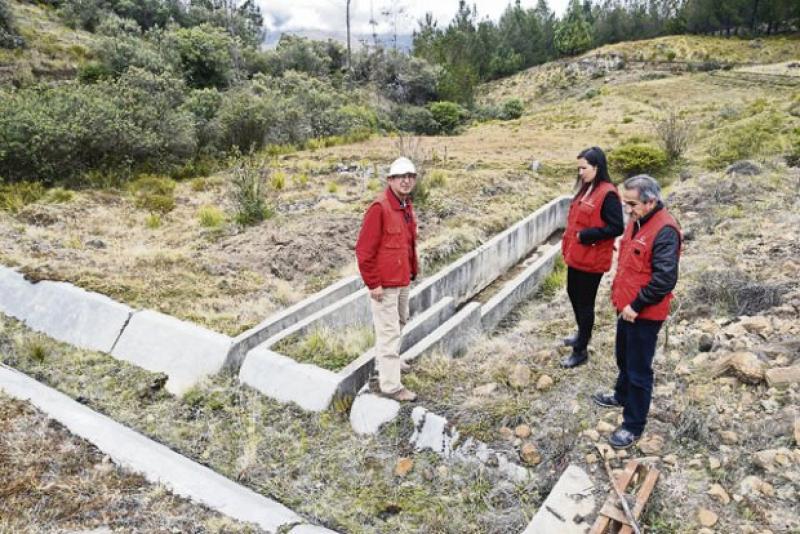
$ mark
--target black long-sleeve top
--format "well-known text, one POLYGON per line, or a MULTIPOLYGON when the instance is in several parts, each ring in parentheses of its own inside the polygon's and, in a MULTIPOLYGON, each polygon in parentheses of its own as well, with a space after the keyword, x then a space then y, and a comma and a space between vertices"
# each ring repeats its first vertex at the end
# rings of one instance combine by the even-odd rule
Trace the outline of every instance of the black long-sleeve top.
POLYGON ((582 244, 590 244, 607 239, 612 239, 622 234, 624 230, 623 217, 621 203, 617 194, 613 192, 608 192, 604 198, 601 208, 601 218, 607 225, 600 227, 586 228, 579 233, 579 239, 582 244))
MULTIPOLYGON (((653 244, 652 261, 652 277, 649 283, 639 291, 637 297, 631 305, 632 309, 638 313, 646 306, 656 304, 662 301, 666 295, 672 291, 677 283, 679 270, 679 255, 681 239, 678 231, 670 226, 666 226, 658 232, 653 244)), ((658 210, 663 209, 664 205, 660 201, 654 210, 641 219, 634 228, 634 237, 638 231, 658 210)))

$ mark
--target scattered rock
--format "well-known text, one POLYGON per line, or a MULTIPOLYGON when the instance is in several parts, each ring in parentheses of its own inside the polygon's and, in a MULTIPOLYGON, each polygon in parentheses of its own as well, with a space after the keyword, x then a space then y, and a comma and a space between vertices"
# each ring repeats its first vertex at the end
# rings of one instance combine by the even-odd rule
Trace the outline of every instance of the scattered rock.
POLYGON ((720 484, 713 484, 707 493, 716 499, 723 504, 726 505, 730 502, 731 499, 729 495, 725 490, 720 484))
POLYGON ((673 466, 677 464, 678 460, 677 456, 674 454, 669 454, 663 457, 663 459, 664 463, 669 465, 673 465, 673 466))
POLYGON ((742 496, 749 497, 753 497, 762 492, 762 488, 764 485, 764 481, 755 475, 749 475, 739 483, 739 492, 742 496))
POLYGON ((717 523, 718 519, 718 515, 712 511, 705 508, 699 508, 697 514, 698 522, 704 527, 713 527, 717 523))
POLYGON ((100 239, 93 239, 86 241, 85 245, 88 247, 96 249, 103 249, 107 248, 105 242, 100 239))
POLYGON ((541 456, 533 443, 529 442, 525 442, 522 446, 520 452, 520 456, 522 460, 526 463, 530 465, 536 465, 541 462, 541 456))
POLYGON ((481 386, 477 387, 473 390, 473 394, 477 396, 489 396, 495 392, 498 386, 497 383, 491 382, 493 383, 488 383, 481 386))
POLYGON ((510 373, 509 378, 509 384, 516 389, 524 389, 530 385, 531 377, 531 370, 525 365, 517 364, 510 373))
POLYGON ((762 167, 753 161, 745 160, 741 161, 738 161, 728 166, 725 171, 726 175, 736 174, 746 176, 754 176, 762 174, 762 167))
POLYGON ((794 420, 794 434, 795 444, 799 446, 800 446, 800 418, 794 420))
POLYGON ((591 453, 586 455, 585 459, 588 465, 589 464, 593 464, 597 463, 598 459, 598 458, 595 454, 591 453))
POLYGON ((701 352, 709 352, 713 348, 714 338, 711 334, 703 332, 705 333, 701 333, 698 339, 698 350, 701 352))
POLYGON ((597 425, 596 428, 597 431, 602 434, 609 434, 614 431, 616 427, 610 423, 601 420, 597 425))
POLYGON ((443 417, 437 415, 420 406, 416 406, 413 410, 411 415, 414 426, 414 431, 409 441, 414 446, 417 451, 428 449, 448 457, 452 454, 453 445, 458 439, 459 434, 451 424, 443 417))
POLYGON ((541 166, 541 164, 539 160, 533 160, 530 165, 530 169, 534 172, 538 172, 541 166))
POLYGON ((379 430, 380 426, 392 420, 398 415, 400 408, 399 402, 370 393, 357 395, 351 407, 349 419, 352 427, 357 434, 366 435, 375 435, 379 430))
POLYGON ((648 434, 641 439, 638 443, 638 447, 644 454, 658 454, 664 446, 664 438, 657 434, 648 434))
POLYGON ((729 371, 733 372, 742 382, 753 384, 761 382, 764 378, 764 365, 759 359, 757 355, 751 352, 735 352, 725 356, 711 367, 711 374, 714 378, 722 375, 729 371))
POLYGON ((414 463, 412 459, 403 457, 404 458, 399 458, 396 464, 394 472, 395 476, 404 477, 413 467, 414 463))
POLYGON ((740 322, 743 328, 749 333, 762 335, 767 333, 773 329, 769 319, 763 316, 754 316, 752 317, 744 316, 740 318, 740 322))
POLYGON ((769 369, 764 372, 767 383, 770 387, 787 384, 800 383, 800 365, 797 365, 789 367, 782 367, 769 369))
POLYGON ((719 459, 715 457, 709 457, 708 459, 709 467, 710 469, 715 470, 720 468, 721 467, 721 463, 719 459))
POLYGON ((583 432, 583 436, 584 435, 593 441, 597 441, 600 439, 600 435, 598 431, 594 429, 588 429, 584 431, 583 432))
POLYGON ((541 375, 536 384, 536 389, 540 391, 545 391, 549 389, 554 384, 554 380, 550 376, 546 375, 541 375))
POLYGON ((527 424, 522 424, 517 426, 514 430, 514 434, 518 437, 523 439, 528 438, 531 434, 531 428, 527 424))
POLYGON ((505 426, 500 428, 499 433, 503 439, 507 440, 508 441, 512 441, 514 438, 514 431, 508 427, 505 427, 505 426))
POLYGON ((737 433, 733 431, 720 431, 719 434, 720 439, 724 444, 729 445, 734 445, 739 442, 739 438, 737 433))

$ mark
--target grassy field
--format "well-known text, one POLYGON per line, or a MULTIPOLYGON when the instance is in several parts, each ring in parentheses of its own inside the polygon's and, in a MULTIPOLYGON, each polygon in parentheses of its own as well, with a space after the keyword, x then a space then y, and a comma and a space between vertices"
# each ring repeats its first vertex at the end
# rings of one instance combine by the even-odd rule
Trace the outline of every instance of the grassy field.
MULTIPOLYGON (((753 454, 764 449, 797 448, 787 427, 796 416, 799 389, 742 384, 730 376, 713 379, 703 365, 719 353, 700 352, 699 338, 710 332, 729 350, 797 342, 800 304, 796 274, 800 265, 799 172, 785 163, 800 147, 795 131, 800 125, 800 88, 757 79, 744 81, 703 73, 619 70, 600 76, 549 64, 488 85, 482 98, 489 103, 515 96, 527 103, 520 120, 476 125, 457 136, 421 140, 428 200, 419 206, 424 274, 428 275, 557 195, 571 191, 578 151, 597 144, 612 154, 631 144, 657 145, 654 123, 670 108, 690 124, 694 135, 683 158, 656 172, 686 235, 675 317, 657 355, 654 408, 648 432, 664 440, 657 454, 634 449, 628 456, 658 456, 664 474, 643 523, 654 533, 697 532, 697 508, 709 508, 719 515, 718 532, 798 531, 800 523, 796 508, 800 458, 776 473, 754 465, 753 454), (714 482, 736 495, 745 476, 759 476, 773 488, 723 505, 706 493, 714 482), (766 315, 771 328, 763 336, 733 329, 741 315, 766 315), (743 158, 757 161, 764 172, 752 177, 724 174, 725 166, 743 158), (773 308, 758 307, 770 295, 781 295, 773 308), (736 432, 738 440, 721 441, 725 431, 736 432)), ((507 430, 526 423, 542 461, 530 467, 531 481, 514 484, 483 463, 449 462, 429 453, 413 454, 406 442, 412 430, 408 407, 376 437, 360 438, 352 433, 343 403, 315 416, 268 400, 222 375, 178 398, 150 387, 156 376, 99 354, 78 351, 35 334, 10 319, 0 319, 0 351, 3 361, 315 520, 342 532, 520 532, 566 465, 572 461, 588 469, 601 486, 605 478, 592 455, 605 427, 617 423, 617 412, 602 412, 589 404, 586 396, 613 381, 613 314, 607 305, 610 276, 605 276, 598 300, 598 318, 589 366, 566 372, 557 367, 563 352, 556 342, 574 328, 561 277, 550 279, 547 291, 513 313, 495 334, 479 340, 462 358, 424 357, 403 381, 420 393, 420 404, 449 418, 463 434, 516 456, 522 443, 506 439, 507 430), (519 365, 531 370, 530 384, 519 387, 509 378, 519 365), (402 478, 393 473, 398 458, 413 457, 413 469, 402 478), (477 389, 494 383, 488 396, 477 389)), ((272 169, 270 199, 277 216, 249 229, 232 223, 228 172, 176 184, 174 210, 156 217, 127 189, 78 191, 69 200, 47 198, 0 214, 0 264, 16 265, 34 277, 66 280, 137 306, 152 308, 233 334, 354 270, 352 249, 363 209, 381 186, 374 172, 398 155, 398 139, 376 137, 361 143, 265 158, 272 169)), ((779 38, 749 41, 681 37, 614 46, 648 55, 672 46, 677 58, 777 62, 800 58, 800 40, 779 38)), ((619 454, 612 462, 618 468, 627 457, 619 454)), ((782 362, 793 363, 791 350, 782 362)))

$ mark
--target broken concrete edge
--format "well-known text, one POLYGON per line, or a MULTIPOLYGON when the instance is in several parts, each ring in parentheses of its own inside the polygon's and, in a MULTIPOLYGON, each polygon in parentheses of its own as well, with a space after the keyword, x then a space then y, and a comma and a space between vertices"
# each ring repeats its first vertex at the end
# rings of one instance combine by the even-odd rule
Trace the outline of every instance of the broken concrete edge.
POLYGON ((0 311, 23 322, 31 329, 45 334, 55 339, 89 350, 109 352, 129 319, 133 309, 98 293, 90 292, 67 283, 47 281, 32 283, 26 280, 22 274, 5 267, 0 267, 0 311))
POLYGON ((456 305, 460 305, 473 297, 498 277, 527 256, 553 233, 565 225, 570 197, 562 196, 551 201, 523 219, 442 269, 433 276, 426 279, 412 290, 410 296, 410 310, 412 316, 425 309, 444 296, 450 296, 456 299, 456 305))
POLYGON ((522 534, 540 534, 547 533, 572 534, 585 534, 591 525, 582 520, 578 522, 575 518, 584 518, 593 515, 596 507, 595 498, 593 493, 594 483, 586 472, 572 463, 564 471, 535 515, 522 534))
POLYGON ((166 385, 167 391, 179 396, 206 377, 217 374, 222 370, 226 357, 232 341, 230 337, 212 331, 192 323, 150 310, 141 310, 133 314, 111 353, 113 357, 126 361, 150 371, 166 373, 169 378, 166 385))
MULTIPOLYGON (((411 321, 404 328, 401 340, 401 352, 409 348, 428 335, 453 315, 455 311, 454 300, 450 297, 445 297, 423 313, 419 314, 411 321)), ((339 371, 340 382, 337 393, 343 395, 353 395, 361 389, 367 382, 375 367, 375 356, 372 349, 370 349, 339 371)))
MULTIPOLYGON (((151 483, 162 484, 175 494, 201 504, 236 520, 255 524, 271 533, 276 533, 285 527, 304 523, 301 517, 283 505, 254 492, 152 440, 104 415, 98 413, 55 390, 38 382, 24 374, 4 365, 0 365, 0 390, 14 398, 30 402, 49 417, 59 422, 73 434, 90 442, 121 467, 140 474, 151 483)), ((327 530, 300 530, 296 532, 331 532, 327 530)))
POLYGON ((288 328, 311 315, 339 301, 363 287, 363 282, 359 275, 353 275, 337 282, 286 309, 279 312, 269 317, 260 323, 235 337, 226 359, 225 368, 233 373, 237 373, 247 352, 276 334, 288 328))
POLYGON ((288 534, 336 534, 335 531, 330 530, 326 528, 318 526, 306 524, 302 524, 294 527, 290 530, 288 534))
POLYGON ((283 403, 293 402, 306 411, 319 412, 326 410, 336 394, 340 381, 336 373, 311 364, 298 363, 291 358, 259 346, 249 352, 239 372, 240 382, 273 399, 283 403))
POLYGON ((453 445, 458 441, 459 433, 447 419, 432 412, 421 406, 417 406, 412 411, 411 415, 414 431, 408 442, 414 446, 416 451, 421 451, 429 449, 447 458, 453 454, 453 445))
POLYGON ((560 244, 553 246, 515 278, 506 283, 501 290, 481 307, 481 321, 483 332, 491 332, 507 314, 534 293, 542 281, 552 270, 558 257, 560 257, 561 252, 560 244))
POLYGON ((354 400, 350 410, 349 418, 351 426, 355 432, 360 435, 372 435, 377 434, 382 425, 395 419, 399 413, 400 407, 400 402, 371 393, 365 392, 357 395, 354 400))

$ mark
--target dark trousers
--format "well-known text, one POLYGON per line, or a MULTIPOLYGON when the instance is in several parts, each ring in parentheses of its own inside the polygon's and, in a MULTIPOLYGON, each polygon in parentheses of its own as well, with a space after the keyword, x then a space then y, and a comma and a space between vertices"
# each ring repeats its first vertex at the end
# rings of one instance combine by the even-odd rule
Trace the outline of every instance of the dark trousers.
POLYGON ((653 386, 653 372, 652 363, 656 348, 657 336, 664 321, 658 321, 637 319, 633 323, 619 319, 617 323, 616 344, 616 359, 619 372, 615 388, 615 399, 623 405, 623 420, 622 427, 636 435, 641 435, 644 430, 651 402, 653 386))
POLYGON ((567 276, 567 291, 574 313, 578 329, 578 339, 573 349, 577 351, 586 349, 590 340, 595 319, 594 307, 598 288, 603 273, 591 273, 568 267, 567 276))

